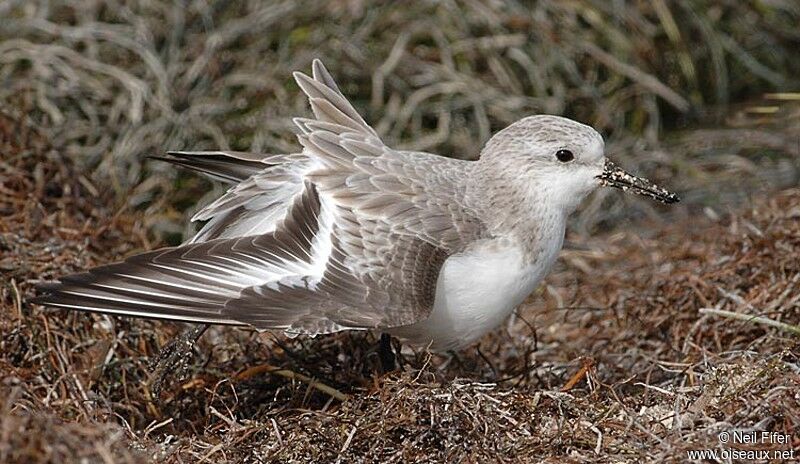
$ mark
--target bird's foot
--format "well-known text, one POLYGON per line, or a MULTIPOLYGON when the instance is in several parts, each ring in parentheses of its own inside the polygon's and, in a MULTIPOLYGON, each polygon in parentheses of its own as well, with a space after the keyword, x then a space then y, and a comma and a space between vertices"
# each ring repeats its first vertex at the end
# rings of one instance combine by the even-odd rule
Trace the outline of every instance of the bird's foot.
POLYGON ((379 341, 378 354, 381 364, 381 369, 384 374, 394 371, 397 367, 397 358, 393 349, 391 336, 386 333, 382 333, 379 341))
POLYGON ((150 388, 153 400, 158 401, 165 379, 169 376, 173 376, 179 380, 185 379, 191 357, 193 352, 193 348, 197 341, 209 327, 208 325, 198 325, 185 331, 173 339, 159 351, 150 364, 153 380, 150 388))

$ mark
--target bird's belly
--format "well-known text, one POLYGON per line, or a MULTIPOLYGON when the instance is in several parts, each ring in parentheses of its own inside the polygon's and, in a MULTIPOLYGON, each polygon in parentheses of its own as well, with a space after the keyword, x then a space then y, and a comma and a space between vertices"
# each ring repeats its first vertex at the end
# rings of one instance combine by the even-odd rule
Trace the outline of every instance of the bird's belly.
POLYGON ((557 255, 559 246, 550 252, 542 253, 532 263, 526 263, 521 248, 515 245, 498 246, 492 244, 469 253, 454 255, 445 262, 438 278, 434 308, 429 318, 411 325, 392 329, 388 332, 409 343, 419 346, 428 346, 435 351, 455 350, 468 346, 499 325, 536 287, 548 271, 557 255))

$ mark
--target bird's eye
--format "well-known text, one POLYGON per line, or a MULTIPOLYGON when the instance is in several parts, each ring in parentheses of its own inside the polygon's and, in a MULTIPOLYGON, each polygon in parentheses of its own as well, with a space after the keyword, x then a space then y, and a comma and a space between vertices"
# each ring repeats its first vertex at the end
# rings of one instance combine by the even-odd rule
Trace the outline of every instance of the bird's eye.
POLYGON ((574 157, 573 153, 569 150, 565 149, 561 149, 556 152, 556 156, 559 161, 563 162, 567 162, 571 161, 575 158, 574 157))

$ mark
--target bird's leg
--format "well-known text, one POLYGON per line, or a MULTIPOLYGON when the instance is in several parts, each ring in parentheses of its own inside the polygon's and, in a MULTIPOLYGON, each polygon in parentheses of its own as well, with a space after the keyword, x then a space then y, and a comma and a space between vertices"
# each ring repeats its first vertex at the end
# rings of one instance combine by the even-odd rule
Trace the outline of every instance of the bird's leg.
POLYGON ((447 354, 448 353, 450 357, 450 361, 455 362, 453 363, 457 366, 455 367, 460 370, 464 370, 465 366, 457 352, 454 350, 448 350, 447 354))
POLYGON ((402 342, 396 338, 392 340, 393 353, 394 352, 397 363, 399 369, 404 369, 405 360, 402 354, 402 342))
POLYGON ((396 360, 391 341, 391 336, 386 333, 382 333, 379 342, 378 353, 383 373, 388 373, 396 369, 396 360))
POLYGON ((154 379, 151 386, 151 391, 153 399, 157 401, 159 397, 166 377, 170 374, 179 380, 184 379, 187 371, 192 354, 193 347, 197 341, 209 327, 207 324, 200 324, 188 329, 173 339, 163 347, 151 362, 150 367, 154 379))

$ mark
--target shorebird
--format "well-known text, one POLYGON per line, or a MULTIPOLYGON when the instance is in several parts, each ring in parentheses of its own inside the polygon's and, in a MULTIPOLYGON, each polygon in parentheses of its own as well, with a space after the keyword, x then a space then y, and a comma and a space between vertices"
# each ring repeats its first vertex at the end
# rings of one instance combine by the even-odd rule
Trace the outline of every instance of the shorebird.
POLYGON ((592 127, 562 117, 547 115, 527 116, 495 134, 485 145, 477 161, 459 160, 422 152, 391 149, 350 104, 320 61, 313 61, 312 77, 295 72, 296 81, 309 100, 314 118, 295 118, 301 151, 291 154, 265 155, 224 151, 202 152, 176 151, 161 159, 233 184, 227 193, 195 214, 192 220, 208 222, 184 245, 149 252, 42 285, 34 302, 58 308, 209 324, 245 325, 296 334, 319 335, 345 330, 372 330, 393 335, 407 343, 440 351, 463 349, 500 324, 533 291, 549 271, 562 247, 567 219, 587 195, 600 186, 619 187, 669 204, 679 200, 675 194, 620 169, 605 157, 604 140, 592 127))

